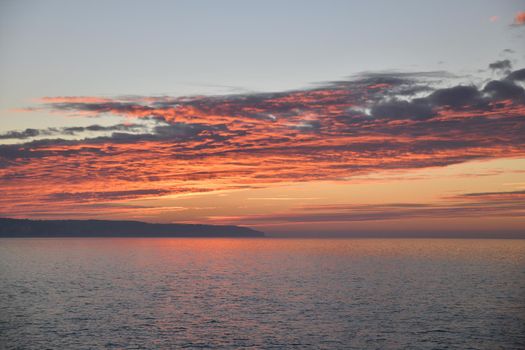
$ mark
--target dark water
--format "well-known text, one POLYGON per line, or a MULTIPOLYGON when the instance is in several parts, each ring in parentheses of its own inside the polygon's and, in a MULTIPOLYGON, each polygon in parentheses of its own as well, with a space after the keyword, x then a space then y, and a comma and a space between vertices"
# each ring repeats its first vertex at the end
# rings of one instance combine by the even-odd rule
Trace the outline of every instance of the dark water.
POLYGON ((230 348, 397 349, 401 348, 418 349, 521 349, 525 348, 525 240, 418 240, 240 239, 0 239, 0 349, 85 349, 230 348))

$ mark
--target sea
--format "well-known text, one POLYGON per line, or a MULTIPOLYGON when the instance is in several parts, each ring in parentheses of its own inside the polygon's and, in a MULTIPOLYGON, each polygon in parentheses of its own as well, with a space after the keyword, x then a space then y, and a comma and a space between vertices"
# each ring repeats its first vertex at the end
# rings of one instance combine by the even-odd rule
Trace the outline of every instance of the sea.
POLYGON ((302 239, 256 238, 1 238, 0 243, 0 349, 321 349, 525 349, 525 240, 459 239, 302 239))

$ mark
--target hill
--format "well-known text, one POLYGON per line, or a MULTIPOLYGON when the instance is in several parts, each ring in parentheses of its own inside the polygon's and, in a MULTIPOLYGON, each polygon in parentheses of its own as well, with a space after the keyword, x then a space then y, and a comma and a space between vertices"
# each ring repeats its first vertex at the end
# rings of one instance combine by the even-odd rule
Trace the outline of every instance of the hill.
POLYGON ((92 220, 36 220, 20 219, 0 218, 0 237, 263 237, 264 233, 249 228, 236 226, 211 225, 189 224, 157 224, 134 221, 92 220))

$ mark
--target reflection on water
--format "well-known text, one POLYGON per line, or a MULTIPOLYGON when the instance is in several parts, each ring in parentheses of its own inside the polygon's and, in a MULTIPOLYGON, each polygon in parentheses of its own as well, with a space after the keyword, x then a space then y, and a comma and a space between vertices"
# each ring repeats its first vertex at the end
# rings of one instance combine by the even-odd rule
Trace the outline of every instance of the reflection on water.
POLYGON ((161 348, 201 347, 218 348, 324 348, 328 349, 397 348, 431 349, 445 347, 491 349, 525 349, 525 241, 512 240, 292 239, 107 239, 52 239, 0 239, 0 343, 0 348, 14 349, 161 348))

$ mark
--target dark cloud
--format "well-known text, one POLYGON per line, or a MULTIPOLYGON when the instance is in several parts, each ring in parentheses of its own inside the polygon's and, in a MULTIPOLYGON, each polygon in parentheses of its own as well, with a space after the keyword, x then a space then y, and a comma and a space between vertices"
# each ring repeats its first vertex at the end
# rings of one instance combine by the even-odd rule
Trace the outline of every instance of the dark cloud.
POLYGON ((407 119, 422 120, 431 118, 436 114, 425 99, 415 99, 411 101, 394 100, 378 103, 371 108, 371 116, 380 119, 407 119))
POLYGON ((517 85, 510 81, 506 80, 493 80, 486 84, 482 91, 489 95, 491 99, 496 100, 502 100, 509 99, 521 101, 525 101, 525 91, 522 87, 517 85))
POLYGON ((85 127, 68 127, 58 128, 36 129, 29 128, 22 131, 10 131, 0 135, 0 139, 23 139, 34 138, 40 136, 54 136, 67 135, 71 136, 86 132, 96 132, 121 131, 135 131, 146 128, 144 125, 132 124, 119 124, 115 125, 107 126, 96 125, 92 125, 85 127))
POLYGON ((468 105, 472 105, 479 101, 480 93, 478 89, 474 86, 467 86, 460 85, 449 88, 446 88, 437 90, 432 93, 428 97, 429 102, 437 106, 449 106, 453 108, 458 108, 463 107, 468 105))
POLYGON ((48 196, 47 199, 53 201, 82 201, 105 200, 119 200, 138 197, 143 196, 148 196, 153 195, 157 196, 167 194, 172 192, 168 190, 158 189, 141 189, 139 190, 111 191, 101 191, 95 192, 91 191, 87 192, 62 192, 54 193, 48 196))
POLYGON ((41 131, 39 130, 29 128, 22 131, 10 131, 6 133, 2 134, 0 134, 0 139, 25 139, 33 137, 40 135, 41 131))
POLYGON ((460 196, 467 197, 485 197, 496 196, 517 197, 524 197, 525 195, 525 190, 520 190, 516 191, 512 191, 492 192, 483 192, 467 193, 460 196))
POLYGON ((183 123, 175 123, 173 124, 169 124, 159 125, 154 128, 154 134, 156 138, 172 140, 185 140, 194 139, 205 133, 207 134, 203 137, 208 137, 218 139, 218 135, 217 132, 228 132, 229 130, 225 124, 219 125, 193 124, 183 123))
POLYGON ((220 140, 223 138, 218 133, 228 133, 230 129, 225 125, 210 125, 195 123, 177 123, 169 124, 162 119, 157 121, 156 125, 148 132, 137 133, 137 131, 145 131, 148 127, 142 124, 119 124, 110 126, 92 125, 85 127, 73 127, 38 129, 28 129, 21 131, 11 131, 0 135, 0 139, 26 139, 41 136, 72 136, 81 134, 87 132, 113 132, 106 136, 89 137, 81 139, 64 139, 60 138, 36 140, 22 144, 10 145, 0 145, 4 152, 4 156, 15 153, 17 149, 37 148, 52 145, 59 145, 63 146, 79 144, 98 144, 108 142, 120 143, 127 142, 165 140, 178 141, 186 141, 199 138, 199 137, 220 140))
MULTIPOLYGON (((354 81, 369 85, 380 84, 387 84, 397 86, 402 85, 411 84, 422 79, 441 79, 453 77, 450 73, 443 71, 410 72, 386 71, 388 72, 365 72, 356 76, 354 81)), ((348 83, 348 81, 343 81, 340 83, 348 83)))
POLYGON ((134 124, 115 124, 117 125, 106 126, 96 125, 92 125, 85 127, 71 127, 61 129, 65 133, 71 132, 74 134, 89 131, 93 132, 114 131, 134 131, 146 128, 144 125, 134 124))
POLYGON ((509 72, 512 68, 512 65, 510 61, 511 60, 506 59, 505 60, 501 60, 493 62, 494 63, 489 64, 489 68, 492 70, 509 72))
MULTIPOLYGON (((424 120, 429 119, 437 115, 437 109, 444 107, 454 109, 474 108, 484 110, 490 110, 490 103, 510 99, 522 105, 525 101, 525 92, 522 87, 514 83, 514 81, 525 80, 525 69, 512 72, 507 78, 500 80, 493 80, 488 83, 481 89, 473 85, 459 85, 446 88, 432 89, 430 87, 411 84, 406 85, 405 90, 391 89, 383 93, 379 101, 373 101, 370 107, 370 115, 375 118, 380 119, 393 119, 424 120), (409 96, 430 90, 431 92, 426 96, 409 99, 399 99, 405 94, 409 96)), ((503 65, 500 60, 499 65, 503 65)))
POLYGON ((525 81, 525 68, 523 69, 516 70, 509 74, 506 79, 510 81, 525 81))
POLYGON ((53 109, 57 110, 72 111, 82 111, 102 113, 122 113, 143 112, 147 112, 155 109, 152 107, 141 105, 131 102, 121 102, 117 101, 113 102, 96 103, 90 102, 86 103, 80 102, 66 102, 50 103, 53 109))

